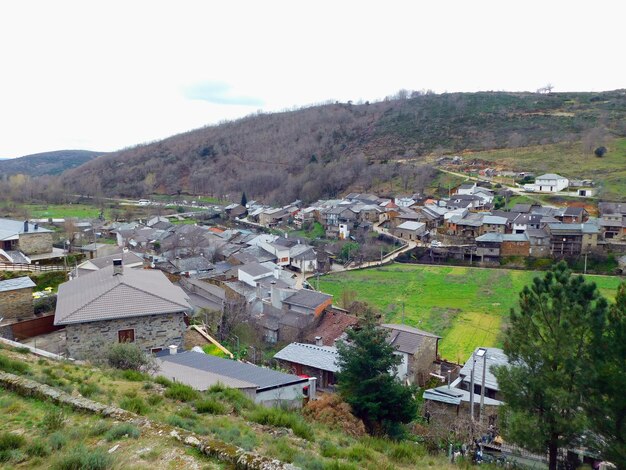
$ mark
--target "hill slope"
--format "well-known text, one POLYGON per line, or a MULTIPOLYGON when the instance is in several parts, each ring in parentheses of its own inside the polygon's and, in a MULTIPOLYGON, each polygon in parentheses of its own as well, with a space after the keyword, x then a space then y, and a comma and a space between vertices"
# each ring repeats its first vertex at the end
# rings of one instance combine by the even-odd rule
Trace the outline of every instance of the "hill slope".
MULTIPOLYGON (((63 175, 63 182, 78 192, 88 193, 101 189, 107 194, 136 197, 156 191, 163 193, 189 192, 215 195, 238 194, 245 190, 249 198, 259 198, 275 202, 284 202, 298 198, 309 200, 337 195, 348 188, 371 189, 379 183, 399 176, 401 166, 393 164, 393 159, 422 157, 432 153, 445 153, 538 145, 594 139, 599 145, 612 136, 626 136, 626 91, 620 90, 600 93, 553 93, 549 94, 493 92, 422 95, 370 104, 329 104, 275 114, 261 114, 217 126, 202 128, 158 142, 117 152, 88 163, 63 175)), ((419 190, 424 178, 419 169, 411 169, 404 190, 419 190)))
POLYGON ((26 174, 30 176, 57 175, 69 169, 75 168, 105 153, 83 150, 61 150, 29 155, 13 159, 4 159, 0 160, 0 175, 26 174))

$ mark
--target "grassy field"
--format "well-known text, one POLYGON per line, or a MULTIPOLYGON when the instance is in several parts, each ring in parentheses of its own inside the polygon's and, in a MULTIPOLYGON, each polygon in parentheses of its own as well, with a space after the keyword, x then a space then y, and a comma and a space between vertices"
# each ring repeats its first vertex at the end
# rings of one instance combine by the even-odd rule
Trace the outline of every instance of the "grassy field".
POLYGON ((476 158, 497 163, 516 171, 533 171, 538 175, 549 172, 558 173, 570 178, 578 178, 591 179, 602 186, 600 197, 606 200, 626 200, 626 138, 619 138, 607 144, 608 152, 603 158, 598 158, 591 152, 584 152, 582 143, 578 142, 517 148, 478 152, 467 155, 466 159, 476 158))
MULTIPOLYGON (((337 303, 341 303, 342 292, 355 291, 357 300, 366 302, 382 312, 386 321, 400 323, 404 304, 404 319, 406 324, 439 334, 443 338, 439 345, 442 357, 463 363, 476 346, 500 346, 500 331, 511 307, 517 306, 518 294, 539 272, 458 267, 393 264, 385 267, 346 272, 325 276, 320 279, 320 290, 334 295, 337 303)), ((612 299, 620 282, 620 278, 607 276, 592 276, 603 295, 612 299)))
POLYGON ((22 206, 29 213, 32 218, 97 218, 100 213, 100 208, 92 205, 84 204, 51 204, 47 205, 41 204, 26 204, 22 206))

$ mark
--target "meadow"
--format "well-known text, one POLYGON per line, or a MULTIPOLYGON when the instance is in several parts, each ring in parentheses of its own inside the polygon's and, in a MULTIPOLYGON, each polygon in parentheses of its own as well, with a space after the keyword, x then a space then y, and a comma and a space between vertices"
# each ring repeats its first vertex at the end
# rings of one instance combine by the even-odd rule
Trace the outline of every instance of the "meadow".
MULTIPOLYGON (((501 332, 511 308, 517 306, 518 295, 524 286, 530 284, 533 278, 541 273, 529 271, 445 266, 395 264, 381 267, 332 274, 320 278, 320 290, 335 296, 335 303, 341 304, 342 292, 353 292, 356 300, 366 302, 382 313, 386 322, 401 323, 404 315, 404 323, 442 336, 440 343, 440 353, 443 358, 464 363, 476 346, 502 346, 501 332)), ((613 299, 620 281, 619 277, 603 276, 589 276, 598 286, 602 294, 609 299, 613 299)))

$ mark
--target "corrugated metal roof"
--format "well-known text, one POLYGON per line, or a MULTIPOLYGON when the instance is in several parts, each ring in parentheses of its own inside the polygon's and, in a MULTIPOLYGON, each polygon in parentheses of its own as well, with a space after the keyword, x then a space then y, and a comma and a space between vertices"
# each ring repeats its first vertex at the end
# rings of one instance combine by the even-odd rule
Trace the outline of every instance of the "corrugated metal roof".
POLYGON ((414 231, 425 227, 425 223, 411 221, 407 221, 397 226, 397 229, 407 230, 414 231))
POLYGON ((274 355, 274 358, 308 366, 332 372, 339 372, 339 367, 337 364, 338 355, 337 348, 332 346, 321 346, 299 343, 291 343, 274 355))
POLYGON ((34 287, 37 285, 27 276, 23 276, 25 277, 20 277, 2 281, 0 281, 0 292, 3 292, 15 290, 34 287))
POLYGON ((207 372, 256 385, 259 390, 303 381, 303 379, 297 376, 254 365, 192 351, 186 351, 173 355, 164 355, 159 358, 163 361, 184 366, 203 372, 207 372))
POLYGON ((61 325, 176 312, 181 312, 191 309, 184 291, 170 282, 160 270, 127 269, 120 275, 113 275, 113 265, 83 277, 59 285, 58 299, 55 314, 55 325, 61 325))

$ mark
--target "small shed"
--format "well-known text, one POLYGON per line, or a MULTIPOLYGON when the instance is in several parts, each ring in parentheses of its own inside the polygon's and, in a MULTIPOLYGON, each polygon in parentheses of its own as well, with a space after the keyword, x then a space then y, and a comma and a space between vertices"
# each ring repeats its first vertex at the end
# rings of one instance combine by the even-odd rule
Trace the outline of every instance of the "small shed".
POLYGON ((0 319, 3 318, 6 320, 19 320, 32 317, 34 313, 33 300, 33 288, 37 285, 27 276, 1 281, 0 282, 0 319))

